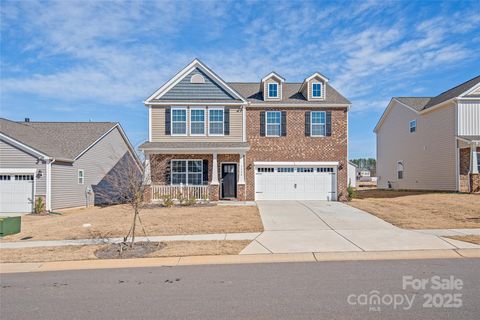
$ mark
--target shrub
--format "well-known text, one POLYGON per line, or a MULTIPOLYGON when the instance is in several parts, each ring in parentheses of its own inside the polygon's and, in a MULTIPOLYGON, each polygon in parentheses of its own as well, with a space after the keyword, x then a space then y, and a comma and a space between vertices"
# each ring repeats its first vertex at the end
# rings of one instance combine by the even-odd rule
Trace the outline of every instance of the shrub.
POLYGON ((185 206, 193 206, 197 203, 197 199, 194 197, 190 197, 186 199, 183 204, 185 206))
POLYGON ((34 211, 36 214, 40 214, 44 212, 45 211, 44 209, 45 203, 44 205, 43 198, 38 196, 35 202, 34 211))
POLYGON ((173 196, 169 195, 164 195, 163 197, 162 195, 163 202, 163 206, 168 207, 170 207, 174 206, 175 202, 174 204, 173 196))
POLYGON ((350 201, 354 198, 356 197, 356 193, 354 188, 349 184, 349 186, 347 188, 347 197, 348 201, 350 201))

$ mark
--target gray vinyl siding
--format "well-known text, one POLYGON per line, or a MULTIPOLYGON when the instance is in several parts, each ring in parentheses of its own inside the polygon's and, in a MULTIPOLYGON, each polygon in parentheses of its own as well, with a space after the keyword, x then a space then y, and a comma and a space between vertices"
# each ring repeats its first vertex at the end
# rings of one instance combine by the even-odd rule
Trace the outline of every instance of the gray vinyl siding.
POLYGON ((40 178, 35 177, 36 181, 36 190, 35 195, 46 195, 46 165, 44 160, 40 160, 36 157, 20 149, 5 141, 0 140, 0 168, 4 169, 6 168, 21 169, 34 169, 41 170, 43 174, 40 178))
POLYGON ((159 100, 236 100, 220 86, 202 71, 196 68, 190 74, 186 76, 177 84, 161 97, 159 100), (206 82, 202 84, 194 83, 195 84, 190 83, 190 79, 194 74, 199 74, 203 76, 206 82))
MULTIPOLYGON (((63 208, 84 206, 87 202, 85 191, 88 186, 93 190, 93 186, 97 185, 105 176, 119 161, 129 151, 128 147, 118 129, 116 128, 85 153, 72 164, 64 163, 52 163, 52 209, 59 209, 63 208), (78 184, 78 169, 84 169, 84 184, 78 184)), ((94 204, 94 194, 88 198, 88 205, 94 204)))
POLYGON ((451 104, 436 110, 422 114, 418 114, 411 110, 395 102, 377 133, 377 166, 378 184, 380 188, 386 188, 390 180, 394 189, 456 190, 456 155, 455 132, 455 106, 451 104), (397 179, 397 161, 403 161, 404 167, 403 179, 397 179), (415 133, 409 133, 409 121, 417 119, 417 128, 415 133))
MULTIPOLYGON (((243 141, 243 120, 242 109, 237 107, 230 107, 230 134, 223 136, 208 136, 208 111, 207 113, 206 136, 191 136, 189 135, 185 136, 165 135, 165 108, 152 106, 151 112, 152 116, 151 118, 152 124, 152 142, 203 142, 239 142, 243 141)), ((189 133, 189 116, 187 116, 187 133, 189 133)))

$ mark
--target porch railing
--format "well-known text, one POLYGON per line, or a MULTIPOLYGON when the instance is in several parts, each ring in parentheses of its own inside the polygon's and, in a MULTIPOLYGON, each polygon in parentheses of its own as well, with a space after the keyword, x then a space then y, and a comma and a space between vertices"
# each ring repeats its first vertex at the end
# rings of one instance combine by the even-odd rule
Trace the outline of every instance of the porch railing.
POLYGON ((165 196, 171 196, 174 200, 178 200, 179 197, 188 198, 194 198, 198 200, 209 200, 209 186, 207 185, 198 186, 178 185, 151 185, 152 196, 152 200, 163 200, 165 196))

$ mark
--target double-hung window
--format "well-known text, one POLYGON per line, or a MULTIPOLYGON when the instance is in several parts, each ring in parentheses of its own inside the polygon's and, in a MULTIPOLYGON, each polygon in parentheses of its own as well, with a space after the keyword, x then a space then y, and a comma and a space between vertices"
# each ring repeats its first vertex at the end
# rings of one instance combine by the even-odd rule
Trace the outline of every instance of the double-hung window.
POLYGON ((79 169, 78 172, 78 184, 84 184, 84 171, 83 169, 79 169))
POLYGON ((187 133, 187 109, 185 108, 172 108, 171 115, 171 122, 172 126, 171 131, 172 135, 186 135, 187 133))
POLYGON ((413 120, 409 122, 409 132, 412 133, 416 132, 416 127, 417 125, 416 120, 413 120))
POLYGON ((222 108, 210 108, 209 111, 209 134, 212 135, 223 135, 224 133, 224 109, 222 108))
POLYGON ((179 185, 181 184, 186 185, 202 185, 203 181, 203 160, 171 160, 171 185, 179 185))
POLYGON ((279 111, 267 111, 266 114, 266 136, 275 137, 280 136, 281 134, 281 112, 279 111))
POLYGON ((312 86, 312 97, 316 98, 320 98, 322 95, 322 84, 320 83, 313 83, 312 86))
POLYGON ((190 134, 193 135, 205 135, 205 109, 201 108, 191 108, 190 111, 190 134))
POLYGON ((278 84, 276 83, 269 83, 268 86, 268 97, 271 98, 277 98, 278 96, 278 84))
POLYGON ((312 111, 311 114, 311 136, 325 136, 326 134, 326 112, 324 111, 312 111))

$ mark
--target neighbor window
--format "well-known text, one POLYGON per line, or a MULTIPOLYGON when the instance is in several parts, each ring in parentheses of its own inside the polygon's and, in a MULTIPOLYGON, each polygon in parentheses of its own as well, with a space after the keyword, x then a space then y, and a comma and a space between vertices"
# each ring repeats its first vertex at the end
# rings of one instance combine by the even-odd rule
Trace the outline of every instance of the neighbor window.
POLYGON ((172 131, 171 130, 172 135, 186 135, 187 133, 187 111, 184 107, 183 109, 172 109, 171 117, 172 131))
POLYGON ((413 120, 409 122, 409 129, 410 133, 412 133, 416 132, 416 128, 417 124, 416 125, 416 120, 413 120))
POLYGON ((404 167, 403 163, 402 161, 398 161, 397 164, 397 179, 399 180, 403 179, 404 167))
POLYGON ((187 185, 203 185, 203 160, 171 160, 171 185, 178 185, 182 184, 187 185))
POLYGON ((84 171, 83 169, 79 169, 78 172, 78 184, 84 184, 84 171))
POLYGON ((278 97, 278 84, 276 83, 269 83, 268 86, 268 97, 273 98, 274 98, 278 97))
POLYGON ((223 108, 221 109, 216 108, 214 109, 209 109, 209 134, 212 135, 223 135, 224 133, 224 112, 223 108))
POLYGON ((266 136, 280 136, 281 134, 281 112, 279 111, 269 111, 267 112, 266 113, 266 136))
POLYGON ((326 112, 324 111, 312 111, 311 114, 311 136, 325 136, 326 132, 326 112))
POLYGON ((205 109, 193 108, 190 111, 190 134, 193 135, 205 135, 205 109))
POLYGON ((320 83, 313 83, 312 86, 312 97, 317 97, 317 98, 322 96, 322 84, 320 83))

